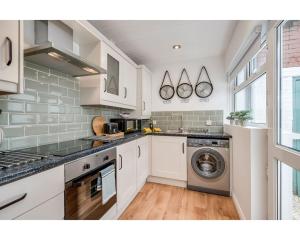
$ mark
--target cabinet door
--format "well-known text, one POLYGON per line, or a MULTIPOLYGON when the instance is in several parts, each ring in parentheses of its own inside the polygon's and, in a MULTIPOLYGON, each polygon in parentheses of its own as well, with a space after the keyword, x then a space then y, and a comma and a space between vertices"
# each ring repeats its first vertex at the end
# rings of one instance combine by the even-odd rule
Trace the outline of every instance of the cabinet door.
POLYGON ((118 146, 117 149, 118 158, 117 161, 117 202, 118 214, 122 213, 135 196, 136 192, 136 160, 137 156, 136 145, 136 141, 134 141, 118 146))
POLYGON ((10 21, 12 20, 5 21, 1 20, 0 23, 0 80, 5 82, 18 83, 19 81, 19 51, 20 47, 19 32, 19 21, 10 21))
POLYGON ((102 74, 100 78, 101 78, 101 98, 104 100, 115 102, 119 103, 120 101, 120 63, 121 65, 120 60, 121 59, 120 55, 116 52, 110 47, 104 43, 102 43, 101 46, 101 66, 107 70, 107 74, 102 74))
POLYGON ((154 176, 167 178, 176 180, 180 180, 187 181, 187 170, 186 147, 186 137, 161 136, 152 136, 152 175, 154 176))
POLYGON ((135 66, 134 66, 125 59, 124 58, 121 62, 122 66, 121 67, 121 85, 122 87, 120 91, 120 96, 123 97, 123 104, 128 105, 135 107, 136 107, 137 81, 137 70, 135 66))
POLYGON ((142 116, 147 117, 151 116, 151 88, 152 84, 151 83, 152 79, 151 72, 150 73, 147 69, 143 69, 142 74, 142 116))
POLYGON ((146 137, 144 137, 137 140, 137 190, 140 190, 143 186, 145 183, 148 176, 149 170, 148 159, 149 153, 148 138, 146 137))
POLYGON ((15 219, 22 220, 63 220, 64 218, 64 193, 62 193, 40 205, 17 218, 15 219))

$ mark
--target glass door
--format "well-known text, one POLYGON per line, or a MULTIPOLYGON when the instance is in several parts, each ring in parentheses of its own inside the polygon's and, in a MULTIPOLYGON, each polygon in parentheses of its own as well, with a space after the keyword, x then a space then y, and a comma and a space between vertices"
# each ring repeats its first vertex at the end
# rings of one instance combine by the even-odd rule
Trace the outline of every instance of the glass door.
POLYGON ((292 21, 281 21, 274 29, 274 46, 273 66, 275 69, 273 79, 274 84, 273 87, 273 111, 272 132, 270 141, 269 162, 269 168, 271 171, 269 178, 269 200, 269 204, 274 208, 269 211, 271 213, 270 218, 285 219, 300 219, 300 21, 298 20, 292 21))

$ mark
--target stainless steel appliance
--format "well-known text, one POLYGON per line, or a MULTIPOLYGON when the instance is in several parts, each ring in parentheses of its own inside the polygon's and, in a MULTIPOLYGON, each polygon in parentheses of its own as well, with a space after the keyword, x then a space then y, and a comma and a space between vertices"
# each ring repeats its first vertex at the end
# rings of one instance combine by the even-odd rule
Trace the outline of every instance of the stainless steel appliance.
MULTIPOLYGON (((54 21, 40 20, 34 21, 26 21, 27 30, 33 30, 33 32, 27 31, 34 36, 34 42, 30 43, 34 46, 25 50, 24 55, 25 59, 31 62, 49 67, 71 75, 74 77, 84 76, 101 74, 102 73, 106 73, 106 70, 89 62, 73 52, 73 30, 68 26, 62 22, 57 20, 54 21), (34 26, 30 26, 31 23, 34 26)), ((32 39, 31 35, 28 39, 32 39)))
POLYGON ((126 134, 141 131, 141 119, 129 118, 113 118, 115 119, 110 119, 110 122, 119 124, 118 125, 118 128, 120 132, 124 132, 126 134))
POLYGON ((102 170, 110 167, 114 174, 113 184, 115 184, 116 148, 112 148, 79 159, 69 163, 65 164, 65 219, 85 219, 96 220, 101 218, 116 202, 117 198, 116 193, 110 196, 110 197, 104 204, 103 197, 103 188, 100 175, 102 170))
POLYGON ((221 195, 230 196, 230 162, 229 139, 213 139, 187 138, 187 157, 188 172, 187 170, 188 178, 187 184, 188 189, 221 195))
POLYGON ((104 126, 104 133, 107 134, 114 134, 119 132, 118 127, 118 123, 105 123, 104 126))

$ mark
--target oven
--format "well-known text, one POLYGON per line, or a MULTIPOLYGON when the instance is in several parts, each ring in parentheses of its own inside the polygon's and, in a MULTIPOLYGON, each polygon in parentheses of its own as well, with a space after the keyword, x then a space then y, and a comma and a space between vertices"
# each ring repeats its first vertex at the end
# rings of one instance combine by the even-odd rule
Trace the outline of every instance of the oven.
POLYGON ((112 206, 116 204, 117 199, 116 192, 116 148, 112 148, 76 160, 69 163, 65 164, 65 219, 70 220, 99 220, 112 206))

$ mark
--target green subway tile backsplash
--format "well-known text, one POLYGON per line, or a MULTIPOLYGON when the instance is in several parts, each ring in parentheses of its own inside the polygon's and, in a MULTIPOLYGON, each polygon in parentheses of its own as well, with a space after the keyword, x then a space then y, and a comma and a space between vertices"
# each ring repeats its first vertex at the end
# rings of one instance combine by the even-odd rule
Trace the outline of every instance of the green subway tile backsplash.
POLYGON ((94 117, 100 115, 104 116, 107 122, 111 117, 118 117, 121 110, 116 108, 102 106, 94 107, 81 107, 80 104, 79 80, 68 75, 46 67, 37 65, 29 62, 25 62, 24 72, 25 86, 24 94, 17 94, 0 97, 0 109, 2 109, 2 114, 0 114, 0 126, 4 131, 4 140, 0 147, 1 150, 5 150, 29 147, 39 145, 85 137, 93 134, 91 128, 91 122, 94 117))
POLYGON ((223 132, 223 110, 213 110, 209 111, 172 111, 152 112, 152 119, 156 121, 155 127, 160 127, 163 131, 170 130, 175 130, 182 127, 184 130, 199 131, 206 129, 210 132, 223 132), (207 127, 206 122, 207 120, 212 120, 212 125, 207 127))

